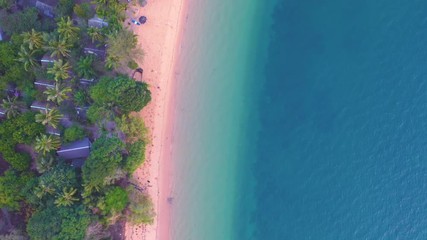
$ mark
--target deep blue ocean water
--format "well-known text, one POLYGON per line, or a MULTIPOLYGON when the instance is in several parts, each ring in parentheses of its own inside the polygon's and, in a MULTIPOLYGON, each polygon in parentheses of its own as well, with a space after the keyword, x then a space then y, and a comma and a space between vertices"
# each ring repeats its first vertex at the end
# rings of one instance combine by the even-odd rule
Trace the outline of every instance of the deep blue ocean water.
MULTIPOLYGON (((273 12, 273 26, 266 26, 270 32, 267 36, 270 40, 265 67, 259 66, 264 76, 258 83, 260 97, 257 114, 260 126, 257 132, 256 161, 251 168, 255 183, 256 209, 252 212, 250 221, 255 229, 252 239, 320 240, 399 239, 427 239, 427 2, 419 0, 280 0, 273 12)), ((245 208, 243 203, 239 211, 243 214, 245 208)))

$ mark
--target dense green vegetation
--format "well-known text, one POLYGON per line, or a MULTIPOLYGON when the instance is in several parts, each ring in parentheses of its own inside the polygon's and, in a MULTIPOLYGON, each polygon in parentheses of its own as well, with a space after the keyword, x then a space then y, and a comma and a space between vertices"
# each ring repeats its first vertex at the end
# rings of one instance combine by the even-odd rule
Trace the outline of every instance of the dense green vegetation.
POLYGON ((150 198, 131 184, 130 179, 133 173, 145 160, 145 148, 148 142, 146 128, 142 119, 135 117, 134 113, 142 110, 152 99, 148 83, 136 81, 125 74, 139 67, 135 59, 142 59, 143 51, 137 48, 137 37, 124 26, 126 3, 116 0, 96 0, 75 4, 74 0, 59 0, 57 5, 53 7, 54 17, 44 16, 42 12, 19 1, 0 0, 0 28, 6 33, 8 41, 0 41, 0 110, 5 114, 0 114, 0 208, 12 215, 20 217, 20 222, 5 230, 0 224, 0 239, 106 239, 110 239, 109 227, 122 221, 130 221, 134 223, 152 223, 154 216, 153 206, 150 198), (87 138, 92 142, 89 155, 83 159, 68 159, 57 153, 59 148, 87 138), (104 19, 109 26, 89 26, 88 21, 95 14, 104 19))

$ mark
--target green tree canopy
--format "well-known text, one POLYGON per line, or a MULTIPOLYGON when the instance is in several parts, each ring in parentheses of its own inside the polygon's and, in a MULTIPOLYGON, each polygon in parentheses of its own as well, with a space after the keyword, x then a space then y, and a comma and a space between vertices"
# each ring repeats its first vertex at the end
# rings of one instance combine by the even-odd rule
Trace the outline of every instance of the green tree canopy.
POLYGON ((83 3, 81 4, 76 4, 73 9, 74 13, 79 17, 84 19, 87 20, 92 16, 93 16, 93 12, 89 3, 83 3))
POLYGON ((126 190, 120 187, 114 187, 112 188, 106 192, 105 197, 101 198, 100 202, 98 203, 98 207, 100 208, 104 215, 113 215, 111 214, 119 213, 123 211, 127 205, 129 201, 128 194, 126 190))
POLYGON ((72 15, 73 9, 75 2, 74 0, 59 0, 59 2, 56 8, 57 14, 58 12, 58 17, 67 17, 72 15))
POLYGON ((79 240, 84 239, 86 230, 89 225, 91 220, 88 211, 81 205, 80 206, 66 207, 60 207, 50 206, 35 213, 30 219, 27 225, 27 232, 31 239, 36 240, 79 240))
POLYGON ((0 125, 0 152, 5 160, 11 164, 13 168, 23 171, 29 167, 30 159, 29 155, 25 153, 15 152, 15 146, 20 143, 27 144, 32 144, 38 135, 42 133, 44 129, 43 125, 35 122, 34 113, 30 112, 26 112, 12 119, 8 119, 4 121, 0 125))
POLYGON ((14 49, 12 44, 5 42, 0 42, 0 75, 2 75, 11 67, 16 64, 16 61, 15 61, 17 57, 16 50, 14 49))
POLYGON ((124 145, 122 141, 116 137, 109 137, 104 135, 98 139, 93 143, 91 152, 82 169, 82 174, 83 182, 85 186, 86 194, 90 194, 91 190, 95 188, 99 188, 105 186, 105 179, 113 175, 120 164, 122 160, 122 152, 124 148, 124 145))
MULTIPOLYGON (((60 162, 59 164, 47 170, 39 177, 34 181, 28 184, 24 190, 27 202, 35 207, 45 206, 52 203, 61 197, 64 193, 68 193, 73 191, 79 187, 76 171, 72 167, 67 164, 60 162)), ((74 199, 79 197, 76 191, 68 196, 65 196, 65 201, 69 200, 69 196, 74 199)))
POLYGON ((90 92, 91 98, 99 105, 104 106, 109 104, 116 107, 123 113, 128 113, 132 111, 139 111, 148 104, 149 101, 151 101, 151 94, 148 88, 148 84, 142 82, 138 82, 124 75, 121 75, 115 78, 103 77, 97 84, 91 88, 90 92))
POLYGON ((8 35, 19 34, 26 32, 31 31, 31 29, 40 30, 42 27, 40 20, 38 18, 38 12, 36 8, 26 8, 25 10, 16 12, 16 13, 4 15, 0 17, 0 26, 8 35))
POLYGON ((7 141, 12 140, 16 145, 17 143, 32 144, 37 136, 44 131, 44 127, 40 124, 35 122, 35 114, 31 112, 26 112, 13 119, 9 119, 4 121, 0 125, 0 141, 7 141))
POLYGON ((23 199, 23 195, 20 191, 27 183, 29 181, 33 178, 33 175, 29 173, 25 173, 19 174, 15 171, 11 170, 7 170, 3 176, 0 176, 0 209, 5 207, 14 210, 19 210, 19 202, 23 199))
POLYGON ((140 140, 133 143, 127 145, 128 154, 125 158, 123 165, 123 169, 129 173, 129 174, 133 174, 138 167, 145 162, 145 143, 140 140))

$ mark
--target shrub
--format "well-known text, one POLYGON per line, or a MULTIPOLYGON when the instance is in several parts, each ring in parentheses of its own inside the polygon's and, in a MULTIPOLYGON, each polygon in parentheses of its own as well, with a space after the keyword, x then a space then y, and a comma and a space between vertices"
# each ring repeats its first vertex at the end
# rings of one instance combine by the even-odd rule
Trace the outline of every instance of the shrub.
POLYGON ((154 220, 155 214, 153 204, 151 198, 147 195, 144 194, 140 192, 134 188, 130 188, 130 200, 129 209, 130 213, 128 217, 131 222, 135 224, 152 224, 154 220))
POLYGON ((105 195, 105 197, 101 200, 102 202, 98 205, 102 206, 100 208, 104 215, 109 215, 122 212, 127 205, 129 201, 128 196, 126 190, 120 187, 114 187, 108 191, 105 195))
POLYGON ((26 153, 24 153, 14 152, 13 154, 5 156, 7 162, 15 169, 19 171, 23 171, 28 169, 30 167, 31 159, 30 155, 26 153))
POLYGON ((70 142, 82 139, 86 136, 85 131, 83 128, 78 125, 74 125, 66 129, 65 130, 63 138, 64 142, 70 142))
POLYGON ((134 70, 138 68, 138 64, 133 60, 129 61, 127 66, 131 69, 134 70))

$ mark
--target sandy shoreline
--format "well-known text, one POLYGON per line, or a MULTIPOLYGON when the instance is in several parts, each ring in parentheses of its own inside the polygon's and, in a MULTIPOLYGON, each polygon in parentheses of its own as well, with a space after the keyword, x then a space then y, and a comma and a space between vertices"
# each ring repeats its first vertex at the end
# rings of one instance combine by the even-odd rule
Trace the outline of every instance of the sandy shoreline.
POLYGON ((174 95, 174 86, 176 58, 180 50, 186 7, 185 0, 148 0, 148 5, 135 11, 136 16, 145 15, 148 19, 147 23, 141 26, 132 25, 132 29, 138 36, 140 46, 145 51, 144 62, 139 64, 144 70, 143 80, 149 83, 152 91, 152 101, 140 114, 144 119, 149 130, 152 143, 147 147, 146 156, 147 160, 143 166, 134 173, 134 180, 138 185, 147 187, 148 191, 154 202, 157 215, 153 225, 149 226, 126 224, 125 231, 125 239, 170 240, 170 219, 171 207, 168 200, 171 196, 171 184, 172 170, 171 155, 173 112, 172 106, 174 95))

